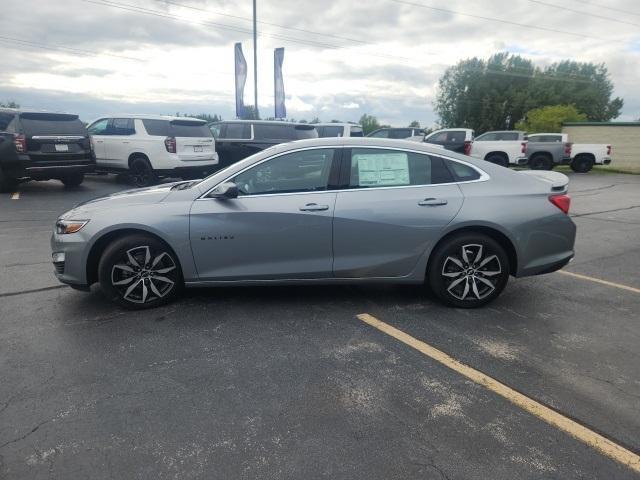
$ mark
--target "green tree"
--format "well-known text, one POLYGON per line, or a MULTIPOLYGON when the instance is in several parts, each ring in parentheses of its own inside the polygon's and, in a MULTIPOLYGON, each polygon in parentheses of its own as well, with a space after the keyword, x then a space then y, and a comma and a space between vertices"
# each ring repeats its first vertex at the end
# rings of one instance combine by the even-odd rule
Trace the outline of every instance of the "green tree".
POLYGON ((362 126, 364 135, 366 135, 381 127, 381 126, 376 117, 372 115, 363 114, 360 118, 358 123, 362 126))
POLYGON ((523 130, 530 133, 551 132, 561 132, 563 122, 578 121, 587 121, 587 115, 578 111, 573 105, 553 105, 530 110, 526 114, 524 120, 516 123, 515 128, 519 130, 523 130))
POLYGON ((310 124, 318 124, 322 122, 320 120, 317 116, 313 118, 310 122, 310 124))
POLYGON ((0 102, 0 108, 20 108, 20 105, 14 101, 10 101, 6 102, 0 102))
POLYGON ((407 126, 410 128, 420 128, 420 122, 418 120, 414 120, 407 126))
POLYGON ((477 58, 468 59, 448 68, 440 79, 434 105, 442 127, 461 127, 472 128, 478 133, 495 129, 511 129, 530 110, 550 105, 573 104, 581 112, 586 114, 588 120, 601 121, 609 120, 619 115, 623 102, 620 98, 611 99, 613 85, 605 66, 566 60, 543 68, 537 67, 528 59, 507 53, 497 53, 486 60, 477 58))

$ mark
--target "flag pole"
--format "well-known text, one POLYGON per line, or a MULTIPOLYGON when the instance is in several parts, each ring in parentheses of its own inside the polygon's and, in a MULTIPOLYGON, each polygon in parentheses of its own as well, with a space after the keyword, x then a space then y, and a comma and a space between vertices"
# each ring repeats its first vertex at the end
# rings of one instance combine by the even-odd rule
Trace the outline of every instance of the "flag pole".
POLYGON ((256 6, 256 0, 253 0, 253 43, 254 65, 254 102, 255 114, 257 118, 259 117, 258 108, 258 85, 257 58, 257 29, 256 6))

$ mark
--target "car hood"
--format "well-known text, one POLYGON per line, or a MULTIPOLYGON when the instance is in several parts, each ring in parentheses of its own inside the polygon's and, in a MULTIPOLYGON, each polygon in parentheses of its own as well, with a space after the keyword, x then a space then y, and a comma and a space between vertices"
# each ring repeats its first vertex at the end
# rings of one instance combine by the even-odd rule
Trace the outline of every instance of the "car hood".
POLYGON ((76 205, 73 209, 64 214, 59 218, 71 218, 97 209, 114 208, 125 205, 129 206, 145 204, 152 204, 162 202, 170 193, 172 188, 176 185, 184 182, 174 182, 150 187, 133 189, 119 192, 103 197, 96 198, 76 205))

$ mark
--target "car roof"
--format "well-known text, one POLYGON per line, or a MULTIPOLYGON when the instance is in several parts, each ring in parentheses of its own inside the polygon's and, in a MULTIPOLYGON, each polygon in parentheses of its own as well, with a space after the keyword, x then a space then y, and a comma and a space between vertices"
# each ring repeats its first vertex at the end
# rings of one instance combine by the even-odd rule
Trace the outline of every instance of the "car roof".
POLYGON ((517 130, 491 130, 493 131, 488 131, 483 133, 483 135, 489 133, 511 133, 526 134, 526 132, 517 130))
POLYGON ((6 113, 21 114, 25 113, 32 114, 46 114, 57 115, 55 114, 62 115, 73 115, 78 116, 77 114, 63 111, 52 111, 39 109, 35 109, 15 108, 1 107, 0 112, 6 113))
POLYGON ((149 114, 108 114, 96 118, 92 123, 98 120, 104 119, 119 118, 143 119, 148 120, 162 120, 171 121, 180 120, 195 121, 199 122, 206 123, 206 121, 198 118, 182 116, 157 115, 149 114))
POLYGON ((310 124, 316 126, 334 126, 353 127, 357 127, 362 128, 362 125, 354 123, 344 122, 329 122, 325 123, 320 123, 310 124))
POLYGON ((433 134, 434 133, 445 131, 457 131, 474 132, 474 130, 469 128, 456 128, 453 127, 449 128, 444 128, 432 131, 429 135, 433 134))
POLYGON ((263 124, 286 125, 291 126, 295 126, 304 125, 312 127, 316 127, 316 124, 305 123, 297 122, 290 122, 278 120, 243 120, 237 119, 239 120, 222 120, 215 122, 209 122, 210 125, 218 124, 231 123, 240 123, 263 124))

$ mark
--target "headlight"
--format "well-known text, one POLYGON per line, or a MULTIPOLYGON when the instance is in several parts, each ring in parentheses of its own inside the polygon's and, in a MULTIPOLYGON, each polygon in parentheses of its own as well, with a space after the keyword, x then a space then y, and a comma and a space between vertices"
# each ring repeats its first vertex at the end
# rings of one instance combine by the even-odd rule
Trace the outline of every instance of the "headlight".
POLYGON ((58 220, 56 223, 56 234, 70 234, 75 233, 81 230, 90 220, 58 220))

